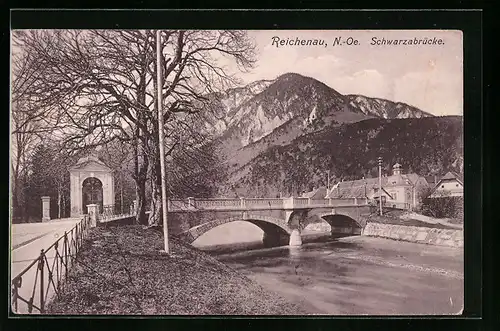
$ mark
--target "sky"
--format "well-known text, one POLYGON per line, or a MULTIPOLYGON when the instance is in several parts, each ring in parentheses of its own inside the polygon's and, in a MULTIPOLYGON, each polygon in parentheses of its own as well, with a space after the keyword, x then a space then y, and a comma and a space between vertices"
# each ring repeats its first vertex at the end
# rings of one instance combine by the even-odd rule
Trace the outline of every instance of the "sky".
POLYGON ((463 115, 463 51, 461 31, 425 30, 331 30, 327 31, 313 30, 262 30, 260 31, 248 31, 249 36, 254 39, 257 47, 258 60, 254 69, 247 73, 238 74, 245 83, 263 79, 272 79, 284 73, 293 72, 309 76, 321 81, 342 94, 357 94, 410 104, 435 115, 463 115), (372 45, 373 38, 381 39, 442 39, 442 45, 372 45), (328 46, 310 46, 292 45, 275 47, 279 43, 273 41, 273 36, 282 39, 323 39, 328 46), (336 37, 341 37, 344 42, 357 40, 357 45, 332 45, 336 37))

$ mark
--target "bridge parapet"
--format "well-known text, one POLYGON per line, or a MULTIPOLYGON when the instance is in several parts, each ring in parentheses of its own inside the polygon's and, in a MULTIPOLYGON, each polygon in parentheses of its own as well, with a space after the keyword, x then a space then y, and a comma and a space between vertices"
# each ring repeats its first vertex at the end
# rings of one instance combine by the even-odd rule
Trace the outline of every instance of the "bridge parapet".
POLYGON ((277 209, 282 209, 284 205, 284 199, 278 198, 240 198, 240 199, 245 207, 250 209, 264 207, 269 208, 269 207, 277 209))
POLYGON ((248 210, 287 210, 312 208, 333 207, 364 205, 367 203, 363 200, 360 201, 355 198, 351 199, 315 199, 290 197, 292 198, 230 198, 208 199, 197 199, 193 198, 183 199, 173 199, 168 201, 168 208, 169 212, 206 211, 239 210, 243 211, 248 210))

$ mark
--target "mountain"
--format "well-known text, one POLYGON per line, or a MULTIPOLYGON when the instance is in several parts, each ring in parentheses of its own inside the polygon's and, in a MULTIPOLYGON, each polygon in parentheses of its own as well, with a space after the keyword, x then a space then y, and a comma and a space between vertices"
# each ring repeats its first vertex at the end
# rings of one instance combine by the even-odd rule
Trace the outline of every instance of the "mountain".
POLYGON ((357 95, 344 95, 323 83, 313 78, 294 73, 286 73, 273 80, 260 80, 239 88, 230 89, 215 96, 213 107, 217 109, 218 119, 210 124, 215 128, 214 132, 227 147, 229 151, 244 147, 257 141, 266 136, 285 123, 295 129, 307 133, 321 129, 331 124, 347 123, 375 117, 386 118, 415 118, 426 117, 431 115, 417 108, 403 103, 357 95))
POLYGON ((228 111, 228 125, 226 130, 219 139, 232 151, 251 144, 266 136, 275 129, 292 120, 294 125, 304 127, 319 119, 325 119, 329 114, 347 109, 346 101, 341 94, 324 84, 314 79, 296 74, 289 73, 280 76, 259 93, 249 99, 244 101, 234 108, 228 111))
POLYGON ((215 125, 216 144, 221 147, 221 151, 230 167, 230 171, 234 171, 271 146, 285 145, 300 136, 346 123, 351 123, 373 118, 407 118, 433 116, 414 107, 402 103, 356 95, 343 95, 321 82, 313 78, 294 73, 286 73, 273 80, 256 81, 242 88, 228 90, 226 93, 218 95, 216 108, 221 112, 221 117, 215 125))
POLYGON ((405 172, 415 172, 422 176, 441 175, 448 170, 463 171, 463 121, 461 116, 446 116, 400 119, 384 119, 376 118, 329 127, 318 132, 313 132, 299 137, 283 146, 273 146, 262 152, 232 173, 230 183, 224 188, 227 195, 252 196, 274 196, 281 192, 285 194, 296 194, 304 190, 309 190, 311 185, 325 185, 327 172, 338 178, 353 179, 377 177, 377 157, 382 156, 384 163, 384 170, 387 174, 395 162, 402 164, 405 172))
POLYGON ((397 118, 412 118, 431 117, 432 115, 417 108, 401 102, 393 102, 388 100, 377 98, 371 98, 360 95, 346 95, 346 99, 348 100, 350 106, 359 111, 365 114, 375 115, 375 116, 386 119, 397 118))
POLYGON ((237 113, 238 106, 246 102, 267 88, 275 80, 259 80, 242 87, 233 88, 229 89, 222 93, 214 93, 208 96, 210 100, 210 107, 215 117, 210 119, 205 123, 206 125, 205 129, 218 136, 225 132, 228 127, 232 126, 236 122, 241 119, 241 114, 237 113))
POLYGON ((227 147, 232 148, 232 154, 228 153, 227 162, 230 167, 230 171, 234 171, 248 162, 262 152, 273 146, 283 146, 288 144, 295 139, 303 135, 319 131, 325 128, 338 126, 345 123, 352 123, 371 118, 372 116, 362 114, 348 111, 339 111, 339 112, 331 114, 322 118, 317 118, 310 122, 304 119, 300 116, 294 117, 272 131, 267 135, 260 139, 240 148, 237 144, 232 146, 226 143, 227 147))
POLYGON ((372 117, 350 107, 343 95, 318 80, 293 73, 287 73, 272 81, 259 82, 257 91, 248 92, 254 84, 244 88, 245 92, 238 95, 237 102, 233 102, 234 98, 228 100, 234 91, 230 91, 220 102, 220 108, 225 108, 226 116, 223 121, 218 122, 218 127, 226 130, 220 130, 216 144, 223 147, 223 153, 234 166, 240 166, 249 157, 242 157, 248 153, 250 158, 269 147, 266 142, 261 142, 241 152, 240 149, 256 143, 263 139, 270 141, 274 140, 289 141, 301 135, 321 129, 329 125, 362 120, 372 117), (267 137, 276 130, 273 138, 267 137))
POLYGON ((439 118, 408 104, 354 94, 344 95, 316 79, 293 73, 286 73, 272 80, 260 80, 239 88, 230 89, 222 93, 211 95, 211 105, 218 116, 205 126, 215 137, 212 143, 220 152, 230 178, 229 183, 222 188, 222 194, 256 194, 261 196, 283 192, 296 192, 307 188, 309 184, 322 182, 327 169, 339 176, 356 178, 373 175, 375 159, 381 154, 391 166, 396 159, 410 170, 423 175, 439 174, 444 169, 460 169, 463 165, 463 157, 457 139, 462 133, 458 118, 439 118))

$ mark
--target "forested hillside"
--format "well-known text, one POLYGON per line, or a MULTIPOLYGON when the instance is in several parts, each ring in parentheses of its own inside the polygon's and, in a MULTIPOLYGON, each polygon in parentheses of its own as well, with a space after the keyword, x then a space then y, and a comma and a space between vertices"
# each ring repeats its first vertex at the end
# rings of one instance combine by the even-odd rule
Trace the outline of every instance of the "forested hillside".
POLYGON ((228 195, 251 196, 265 196, 276 195, 280 192, 285 195, 296 194, 312 187, 326 184, 328 171, 330 171, 330 177, 338 180, 377 177, 377 157, 382 156, 384 163, 383 170, 385 174, 390 174, 392 165, 398 162, 402 165, 405 173, 415 172, 422 176, 435 175, 443 175, 448 169, 463 173, 463 142, 462 138, 463 128, 462 117, 457 116, 399 119, 371 119, 330 128, 300 137, 285 146, 273 146, 233 173, 230 182, 223 190, 228 195))

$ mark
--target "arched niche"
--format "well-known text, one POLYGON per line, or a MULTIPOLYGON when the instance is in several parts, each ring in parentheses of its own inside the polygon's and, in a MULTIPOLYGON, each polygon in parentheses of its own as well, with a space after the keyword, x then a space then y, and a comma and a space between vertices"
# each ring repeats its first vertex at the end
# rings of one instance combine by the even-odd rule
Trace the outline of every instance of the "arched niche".
POLYGON ((87 205, 92 204, 98 204, 98 210, 101 211, 103 210, 103 184, 98 178, 94 177, 88 177, 83 181, 82 186, 82 209, 84 214, 88 214, 87 205))
POLYGON ((71 217, 77 217, 85 213, 86 209, 83 201, 96 203, 100 205, 99 212, 102 212, 102 206, 110 205, 114 205, 114 186, 113 171, 95 156, 90 156, 79 159, 75 166, 70 168, 71 204, 71 217), (84 199, 84 194, 88 195, 84 199))

